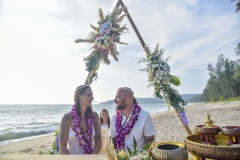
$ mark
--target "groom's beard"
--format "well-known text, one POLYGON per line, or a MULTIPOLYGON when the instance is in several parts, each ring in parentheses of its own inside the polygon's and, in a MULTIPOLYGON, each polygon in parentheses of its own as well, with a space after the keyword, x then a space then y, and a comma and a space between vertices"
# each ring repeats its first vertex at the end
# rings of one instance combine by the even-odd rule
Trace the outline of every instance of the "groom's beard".
POLYGON ((115 106, 117 107, 117 110, 124 110, 127 106, 126 101, 125 103, 125 98, 124 98, 119 105, 115 106))

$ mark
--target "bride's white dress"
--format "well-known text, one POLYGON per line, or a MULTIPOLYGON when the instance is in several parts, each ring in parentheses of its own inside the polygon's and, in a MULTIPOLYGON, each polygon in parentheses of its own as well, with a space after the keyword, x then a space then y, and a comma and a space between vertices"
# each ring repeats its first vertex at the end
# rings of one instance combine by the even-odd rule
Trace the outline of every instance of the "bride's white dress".
MULTIPOLYGON (((71 155, 72 154, 84 154, 83 147, 79 145, 79 140, 75 137, 75 133, 70 125, 69 130, 68 137, 67 146, 67 147, 71 155)), ((95 136, 95 131, 93 127, 92 134, 92 149, 94 148, 93 144, 93 140, 95 136)))

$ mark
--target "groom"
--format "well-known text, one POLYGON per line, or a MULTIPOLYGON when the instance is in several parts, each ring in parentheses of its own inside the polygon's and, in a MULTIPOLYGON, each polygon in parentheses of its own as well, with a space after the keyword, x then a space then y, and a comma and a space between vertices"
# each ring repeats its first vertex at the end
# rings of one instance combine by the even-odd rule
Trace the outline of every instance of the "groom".
POLYGON ((127 149, 128 146, 132 152, 134 149, 133 136, 136 140, 138 145, 136 146, 140 149, 142 149, 145 145, 150 144, 152 143, 154 139, 156 134, 156 130, 151 117, 149 113, 141 109, 139 105, 137 105, 137 103, 133 95, 134 93, 130 88, 126 87, 123 87, 118 89, 116 96, 114 101, 116 104, 117 113, 114 114, 111 119, 110 128, 110 136, 113 140, 114 144, 116 150, 127 149))

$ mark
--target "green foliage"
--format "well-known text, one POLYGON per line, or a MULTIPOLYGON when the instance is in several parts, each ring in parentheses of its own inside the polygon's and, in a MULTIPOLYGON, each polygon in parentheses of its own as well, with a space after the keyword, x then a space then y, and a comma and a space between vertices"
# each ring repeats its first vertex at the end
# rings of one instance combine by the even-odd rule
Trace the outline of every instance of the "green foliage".
POLYGON ((240 11, 240 0, 233 0, 231 1, 235 2, 236 10, 236 12, 240 11))
POLYGON ((214 97, 212 97, 208 100, 211 102, 215 102, 216 101, 214 97))
POLYGON ((238 66, 236 70, 234 75, 234 79, 238 82, 240 82, 240 66, 238 66))
POLYGON ((225 100, 225 97, 221 96, 221 98, 220 96, 218 100, 220 101, 225 100))
POLYGON ((235 47, 236 56, 240 56, 240 43, 238 43, 236 49, 235 47))
MULTIPOLYGON (((52 142, 52 146, 51 147, 45 154, 48 154, 52 155, 57 153, 59 148, 58 149, 58 144, 57 140, 59 135, 59 131, 61 131, 59 129, 55 131, 54 136, 54 141, 52 142)), ((39 152, 39 154, 44 154, 42 152, 39 152)))
POLYGON ((134 147, 134 154, 136 154, 137 148, 137 142, 135 138, 136 137, 133 137, 134 147))
POLYGON ((225 102, 238 101, 240 101, 240 96, 238 97, 232 97, 228 99, 220 100, 218 101, 225 102))
POLYGON ((179 78, 177 76, 171 75, 170 76, 170 83, 176 86, 180 86, 181 83, 179 78))
POLYGON ((91 72, 94 68, 98 68, 99 66, 99 62, 101 58, 100 54, 98 52, 95 54, 92 53, 92 56, 90 56, 86 58, 84 58, 84 61, 86 61, 86 71, 91 72))
POLYGON ((210 101, 214 101, 228 99, 232 97, 236 97, 240 96, 240 66, 239 61, 234 61, 224 57, 222 53, 221 55, 218 56, 217 62, 215 68, 211 63, 208 65, 208 69, 210 77, 206 86, 203 92, 204 97, 210 101))
POLYGON ((117 155, 117 159, 120 160, 126 160, 126 158, 124 157, 119 156, 121 155, 117 155))
POLYGON ((131 154, 132 156, 132 152, 128 146, 127 149, 128 152, 130 156, 131 154))

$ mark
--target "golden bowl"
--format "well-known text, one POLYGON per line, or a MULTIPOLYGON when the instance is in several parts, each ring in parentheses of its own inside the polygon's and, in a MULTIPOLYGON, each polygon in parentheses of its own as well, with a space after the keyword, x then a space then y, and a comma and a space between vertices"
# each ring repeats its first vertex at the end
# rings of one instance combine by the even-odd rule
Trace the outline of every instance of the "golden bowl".
POLYGON ((227 136, 234 136, 239 137, 240 135, 240 126, 225 126, 221 127, 221 133, 227 136))
POLYGON ((188 158, 188 154, 185 148, 183 148, 184 146, 184 144, 179 142, 155 142, 152 147, 151 152, 151 153, 153 160, 187 160, 188 158))
POLYGON ((218 126, 208 127, 204 127, 204 125, 199 125, 195 127, 195 131, 197 134, 204 135, 216 135, 220 132, 220 128, 218 126))
POLYGON ((198 156, 206 158, 218 159, 235 160, 239 160, 240 158, 240 146, 227 146, 228 141, 228 137, 221 134, 219 134, 215 136, 215 137, 218 144, 217 146, 213 145, 202 144, 201 141, 201 140, 199 135, 194 135, 186 136, 188 137, 184 140, 185 142, 185 144, 188 151, 198 156))

